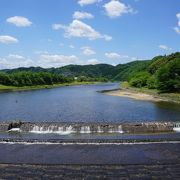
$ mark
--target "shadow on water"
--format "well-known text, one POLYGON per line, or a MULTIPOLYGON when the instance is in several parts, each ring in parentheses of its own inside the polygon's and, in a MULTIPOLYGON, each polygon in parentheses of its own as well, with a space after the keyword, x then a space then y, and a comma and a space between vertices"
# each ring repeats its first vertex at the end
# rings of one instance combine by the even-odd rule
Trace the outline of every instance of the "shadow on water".
POLYGON ((180 111, 180 104, 168 102, 164 102, 160 101, 162 102, 157 102, 155 103, 158 108, 163 108, 168 110, 169 109, 174 109, 176 111, 180 111))

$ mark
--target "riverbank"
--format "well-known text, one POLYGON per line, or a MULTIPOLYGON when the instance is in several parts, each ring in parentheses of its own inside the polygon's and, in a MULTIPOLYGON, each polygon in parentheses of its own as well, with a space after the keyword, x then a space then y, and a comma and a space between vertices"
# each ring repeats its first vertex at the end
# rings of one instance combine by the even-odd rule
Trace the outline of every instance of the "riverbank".
POLYGON ((48 89, 60 87, 69 86, 83 85, 92 84, 97 84, 102 82, 73 82, 71 83, 65 83, 57 84, 49 85, 45 85, 29 86, 18 87, 14 86, 8 86, 0 85, 0 93, 3 92, 7 92, 22 91, 36 90, 41 89, 48 89))
POLYGON ((127 82, 123 82, 120 89, 118 89, 107 91, 102 92, 105 93, 109 95, 117 96, 126 97, 139 100, 152 101, 157 102, 164 101, 176 103, 180 103, 180 93, 159 93, 157 90, 144 88, 140 88, 130 87, 128 83, 127 82))

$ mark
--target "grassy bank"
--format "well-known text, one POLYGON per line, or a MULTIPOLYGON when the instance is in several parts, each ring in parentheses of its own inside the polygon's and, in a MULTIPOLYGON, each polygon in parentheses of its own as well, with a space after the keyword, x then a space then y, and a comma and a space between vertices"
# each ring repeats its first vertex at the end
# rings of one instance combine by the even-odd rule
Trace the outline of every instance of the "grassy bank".
POLYGON ((155 97, 161 98, 162 99, 166 101, 178 103, 180 103, 180 93, 160 93, 158 90, 154 89, 150 89, 143 87, 144 88, 139 88, 131 87, 128 82, 122 82, 121 85, 122 89, 131 91, 132 92, 143 93, 151 95, 155 97))
POLYGON ((73 82, 71 83, 65 83, 57 84, 49 85, 45 85, 29 86, 18 87, 14 86, 8 86, 0 85, 0 92, 6 92, 21 91, 35 90, 42 89, 47 89, 59 87, 68 86, 83 85, 90 84, 94 84, 99 83, 101 82, 73 82))

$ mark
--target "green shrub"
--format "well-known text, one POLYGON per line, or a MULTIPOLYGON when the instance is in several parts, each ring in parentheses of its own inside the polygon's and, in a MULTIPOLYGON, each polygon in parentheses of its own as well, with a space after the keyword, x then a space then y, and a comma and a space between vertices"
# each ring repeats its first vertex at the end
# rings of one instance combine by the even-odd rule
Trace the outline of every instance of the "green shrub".
POLYGON ((149 79, 147 81, 147 87, 150 89, 156 89, 157 85, 157 81, 155 76, 153 76, 149 77, 149 79))
POLYGON ((147 82, 150 77, 150 74, 148 72, 144 71, 145 72, 140 72, 136 74, 133 78, 131 78, 129 83, 131 84, 129 85, 140 88, 146 86, 147 86, 147 82))

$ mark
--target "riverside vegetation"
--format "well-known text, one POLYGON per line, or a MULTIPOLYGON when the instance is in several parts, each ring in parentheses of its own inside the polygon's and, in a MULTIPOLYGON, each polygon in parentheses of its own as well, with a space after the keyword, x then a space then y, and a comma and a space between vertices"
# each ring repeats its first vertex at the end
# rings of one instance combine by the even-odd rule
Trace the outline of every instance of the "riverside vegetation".
POLYGON ((39 72, 27 71, 29 70, 21 71, 22 70, 10 73, 6 73, 2 72, 0 74, 0 91, 2 92, 7 91, 26 90, 34 89, 51 88, 55 87, 72 85, 87 84, 96 83, 96 81, 100 81, 102 82, 106 81, 105 79, 101 78, 91 78, 81 77, 77 78, 77 79, 72 76, 67 76, 59 74, 48 72, 42 72, 44 71, 39 72))
POLYGON ((179 97, 180 87, 180 52, 179 52, 166 56, 158 56, 150 60, 140 61, 136 61, 125 64, 121 64, 114 66, 106 64, 88 65, 70 65, 58 68, 50 68, 46 69, 39 67, 22 68, 1 70, 0 73, 0 89, 16 89, 24 87, 26 89, 30 88, 54 86, 73 84, 97 82, 118 81, 128 81, 129 85, 136 88, 146 89, 150 89, 149 92, 168 93, 177 93, 179 97))

